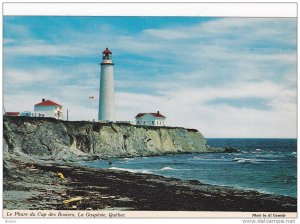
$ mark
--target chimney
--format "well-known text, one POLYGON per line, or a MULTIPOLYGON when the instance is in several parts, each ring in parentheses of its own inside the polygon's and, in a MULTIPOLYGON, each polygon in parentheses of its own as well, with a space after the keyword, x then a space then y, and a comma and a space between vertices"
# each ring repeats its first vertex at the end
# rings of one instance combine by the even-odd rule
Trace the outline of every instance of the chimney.
POLYGON ((42 102, 45 102, 45 99, 43 97, 42 102))
POLYGON ((158 112, 157 110, 157 114, 160 114, 159 110, 158 112))

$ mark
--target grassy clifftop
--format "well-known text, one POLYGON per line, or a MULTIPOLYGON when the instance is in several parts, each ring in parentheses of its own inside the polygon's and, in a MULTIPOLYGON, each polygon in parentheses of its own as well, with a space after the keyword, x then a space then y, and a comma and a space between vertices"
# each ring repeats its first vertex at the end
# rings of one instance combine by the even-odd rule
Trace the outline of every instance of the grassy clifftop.
POLYGON ((194 129, 187 129, 179 127, 165 127, 139 126, 127 124, 111 123, 104 123, 84 121, 63 121, 49 118, 11 117, 4 117, 4 150, 6 155, 17 155, 24 154, 28 156, 35 156, 40 158, 56 160, 76 160, 79 158, 88 156, 109 157, 142 156, 161 155, 171 153, 208 152, 218 151, 218 149, 207 147, 205 138, 200 132, 194 129))

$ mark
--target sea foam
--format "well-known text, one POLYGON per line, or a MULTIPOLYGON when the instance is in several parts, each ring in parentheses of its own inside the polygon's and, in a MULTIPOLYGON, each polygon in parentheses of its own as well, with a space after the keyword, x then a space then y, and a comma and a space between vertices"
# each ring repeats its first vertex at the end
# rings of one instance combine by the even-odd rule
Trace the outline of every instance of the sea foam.
POLYGON ((167 166, 160 169, 160 170, 164 171, 165 170, 177 170, 177 169, 167 166))
POLYGON ((146 169, 130 169, 115 167, 111 167, 108 169, 114 170, 118 170, 125 171, 133 173, 140 173, 151 174, 151 171, 146 169))

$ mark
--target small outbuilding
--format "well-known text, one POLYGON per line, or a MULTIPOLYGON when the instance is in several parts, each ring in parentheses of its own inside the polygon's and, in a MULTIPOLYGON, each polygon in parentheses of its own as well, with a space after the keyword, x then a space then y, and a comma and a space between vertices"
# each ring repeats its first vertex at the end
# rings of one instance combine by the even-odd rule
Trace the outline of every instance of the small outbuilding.
POLYGON ((3 115, 6 116, 20 116, 20 112, 7 112, 3 115))
POLYGON ((52 117, 58 119, 63 119, 63 114, 62 105, 61 105, 50 100, 41 99, 43 101, 34 105, 34 111, 32 116, 35 117, 52 117))
POLYGON ((20 116, 31 117, 32 117, 32 112, 30 111, 24 111, 20 113, 20 116))
POLYGON ((157 126, 165 126, 165 120, 167 118, 158 111, 156 112, 158 113, 140 113, 135 116, 136 124, 137 125, 157 126))

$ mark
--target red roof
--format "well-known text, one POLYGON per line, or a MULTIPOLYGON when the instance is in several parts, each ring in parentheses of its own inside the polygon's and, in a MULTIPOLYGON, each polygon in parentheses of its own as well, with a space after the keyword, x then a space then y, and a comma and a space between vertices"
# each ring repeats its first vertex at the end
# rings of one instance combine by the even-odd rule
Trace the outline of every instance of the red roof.
POLYGON ((103 54, 112 54, 112 53, 107 47, 106 50, 103 51, 103 54))
POLYGON ((43 101, 37 104, 34 105, 36 106, 61 106, 61 105, 54 102, 50 100, 43 100, 43 101))
POLYGON ((159 113, 139 113, 138 116, 137 114, 135 118, 143 117, 144 115, 149 114, 153 115, 155 117, 159 117, 164 118, 166 117, 159 113))
POLYGON ((20 113, 18 112, 6 112, 5 115, 8 116, 19 116, 20 113))

